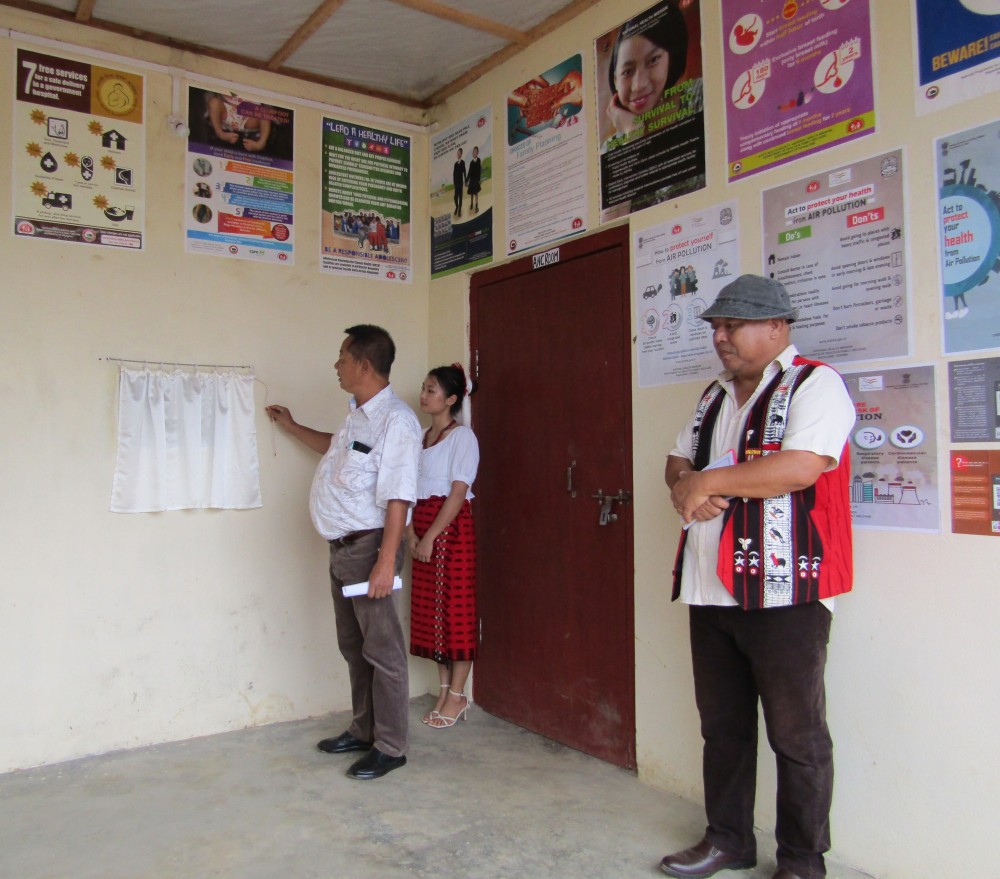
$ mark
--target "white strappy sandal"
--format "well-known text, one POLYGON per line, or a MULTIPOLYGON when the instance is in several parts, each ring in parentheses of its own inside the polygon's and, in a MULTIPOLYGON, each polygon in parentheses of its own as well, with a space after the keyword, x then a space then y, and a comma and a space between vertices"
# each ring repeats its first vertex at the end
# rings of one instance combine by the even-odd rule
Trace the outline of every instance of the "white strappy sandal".
POLYGON ((444 729, 452 727, 460 720, 467 720, 467 712, 472 703, 468 696, 463 693, 456 693, 448 688, 449 695, 465 698, 465 704, 454 717, 446 715, 436 712, 436 717, 430 718, 427 723, 433 729, 444 729))

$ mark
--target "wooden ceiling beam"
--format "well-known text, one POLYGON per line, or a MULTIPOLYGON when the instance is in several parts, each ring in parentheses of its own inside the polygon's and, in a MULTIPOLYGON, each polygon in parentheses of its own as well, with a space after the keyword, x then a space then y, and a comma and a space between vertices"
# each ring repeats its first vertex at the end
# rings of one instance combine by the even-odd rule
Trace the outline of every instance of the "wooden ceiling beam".
MULTIPOLYGON (((102 31, 121 35, 198 56, 210 58, 257 70, 272 72, 286 77, 389 102, 402 106, 426 111, 430 106, 426 101, 367 87, 357 83, 326 76, 291 67, 282 67, 276 70, 270 70, 263 61, 228 51, 220 50, 100 19, 92 18, 87 22, 75 22, 102 31)), ((75 23, 74 13, 29 0, 0 0, 0 6, 8 6, 65 22, 75 23)), ((198 77, 197 72, 192 72, 188 75, 195 81, 198 77)))
POLYGON ((75 14, 75 21, 85 23, 90 21, 97 0, 78 0, 77 8, 75 14))
MULTIPOLYGON (((513 45, 509 45, 490 56, 483 61, 427 98, 428 105, 434 107, 443 102, 490 71, 519 54, 523 47, 513 45)), ((526 33, 529 43, 533 43, 564 25, 602 0, 575 0, 564 8, 551 15, 526 33)))
POLYGON ((390 0, 390 2, 476 30, 496 36, 522 47, 529 45, 532 41, 527 33, 472 13, 456 9, 433 0, 390 0))
POLYGON ((293 54, 344 4, 345 0, 324 0, 276 53, 266 63, 266 69, 277 71, 289 57, 293 54))

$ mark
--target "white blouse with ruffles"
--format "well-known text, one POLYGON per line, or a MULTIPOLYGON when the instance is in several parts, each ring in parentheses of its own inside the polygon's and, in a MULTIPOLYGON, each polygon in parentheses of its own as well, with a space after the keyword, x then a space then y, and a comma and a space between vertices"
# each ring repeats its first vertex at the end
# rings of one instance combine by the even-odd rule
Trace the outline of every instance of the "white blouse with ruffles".
POLYGON ((472 430, 464 425, 456 425, 435 445, 421 451, 417 491, 418 500, 434 496, 448 497, 453 481, 462 481, 470 487, 466 494, 468 501, 474 497, 471 487, 477 473, 479 461, 479 451, 478 442, 472 430))

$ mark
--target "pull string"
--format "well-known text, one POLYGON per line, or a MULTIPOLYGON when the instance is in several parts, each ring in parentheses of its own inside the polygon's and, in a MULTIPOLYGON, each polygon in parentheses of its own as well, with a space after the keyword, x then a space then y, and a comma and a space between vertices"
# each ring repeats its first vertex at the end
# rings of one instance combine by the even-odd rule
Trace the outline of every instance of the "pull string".
MULTIPOLYGON (((274 422, 269 416, 270 429, 272 450, 273 457, 277 457, 276 438, 276 432, 274 422)), ((255 376, 254 377, 254 381, 262 385, 265 391, 265 411, 269 403, 269 392, 267 384, 263 381, 255 376)))

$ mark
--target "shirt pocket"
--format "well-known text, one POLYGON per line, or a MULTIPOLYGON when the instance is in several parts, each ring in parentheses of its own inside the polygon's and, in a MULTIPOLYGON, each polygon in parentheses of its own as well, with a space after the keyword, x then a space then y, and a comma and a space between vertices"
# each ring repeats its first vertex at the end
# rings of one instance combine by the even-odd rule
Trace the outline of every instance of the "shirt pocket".
POLYGON ((368 453, 348 448, 341 473, 344 486, 353 494, 360 494, 373 489, 376 482, 378 470, 377 456, 374 450, 368 453))

